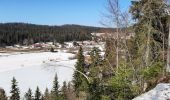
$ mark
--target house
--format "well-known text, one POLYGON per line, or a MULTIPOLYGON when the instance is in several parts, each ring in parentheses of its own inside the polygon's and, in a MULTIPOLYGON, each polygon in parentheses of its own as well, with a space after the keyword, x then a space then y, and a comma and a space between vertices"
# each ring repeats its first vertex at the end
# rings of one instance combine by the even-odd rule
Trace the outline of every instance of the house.
POLYGON ((42 48, 44 46, 40 43, 37 43, 33 44, 34 48, 42 48))
MULTIPOLYGON (((117 32, 111 32, 109 33, 91 33, 92 37, 93 35, 92 39, 95 41, 100 41, 108 39, 106 38, 111 38, 116 39, 117 37, 117 32)), ((135 33, 133 32, 129 32, 125 33, 118 33, 119 38, 122 39, 127 38, 125 39, 130 39, 135 36, 135 33)))

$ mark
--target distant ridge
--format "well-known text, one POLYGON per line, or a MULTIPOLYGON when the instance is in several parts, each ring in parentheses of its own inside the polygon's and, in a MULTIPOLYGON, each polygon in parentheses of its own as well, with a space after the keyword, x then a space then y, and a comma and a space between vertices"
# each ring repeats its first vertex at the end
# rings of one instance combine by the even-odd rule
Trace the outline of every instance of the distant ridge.
POLYGON ((66 41, 76 41, 91 40, 91 34, 89 33, 96 32, 101 32, 105 30, 110 29, 108 28, 99 27, 87 26, 71 24, 67 24, 59 26, 55 25, 40 25, 28 23, 21 23, 15 22, 13 23, 0 23, 0 46, 12 45, 17 44, 23 44, 24 41, 29 41, 29 43, 42 42, 46 42, 53 41, 62 43, 66 41))

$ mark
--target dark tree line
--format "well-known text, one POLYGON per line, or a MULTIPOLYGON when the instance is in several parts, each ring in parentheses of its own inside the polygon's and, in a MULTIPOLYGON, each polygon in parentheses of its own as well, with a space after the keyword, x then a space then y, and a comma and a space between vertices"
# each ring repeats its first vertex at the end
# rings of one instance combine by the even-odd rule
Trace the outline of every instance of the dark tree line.
POLYGON ((20 96, 20 91, 17 80, 16 80, 14 76, 13 79, 11 81, 11 87, 10 96, 7 96, 4 89, 0 88, 0 100, 75 100, 75 95, 74 91, 73 86, 70 81, 69 83, 68 83, 64 81, 62 87, 60 87, 58 83, 58 78, 56 73, 53 83, 53 86, 51 92, 47 87, 44 93, 42 93, 40 87, 39 89, 38 85, 35 91, 30 90, 32 89, 30 87, 27 92, 23 95, 25 96, 23 97, 20 96), (59 89, 60 88, 62 89, 59 89))
POLYGON ((66 41, 76 41, 89 40, 91 39, 91 35, 90 33, 94 32, 98 32, 105 28, 93 27, 88 26, 72 25, 54 26, 43 25, 39 25, 22 23, 1 23, 0 26, 0 46, 12 45, 17 44, 24 44, 25 40, 26 41, 30 44, 38 42, 58 42, 62 43, 66 41))

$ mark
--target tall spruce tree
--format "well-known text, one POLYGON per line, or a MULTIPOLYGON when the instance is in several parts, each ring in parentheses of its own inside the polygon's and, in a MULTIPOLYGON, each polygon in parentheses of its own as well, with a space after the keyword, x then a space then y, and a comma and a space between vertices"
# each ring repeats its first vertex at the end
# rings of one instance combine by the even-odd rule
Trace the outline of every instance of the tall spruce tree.
POLYGON ((140 0, 138 1, 132 1, 132 5, 130 11, 132 13, 133 19, 137 20, 136 21, 136 25, 135 23, 134 28, 136 35, 135 37, 137 41, 136 42, 139 47, 138 50, 138 54, 135 55, 143 56, 142 59, 144 66, 148 66, 154 61, 158 61, 162 55, 162 60, 164 60, 165 56, 164 55, 165 52, 164 51, 167 45, 166 42, 168 34, 167 21, 168 21, 166 15, 165 11, 166 3, 165 4, 164 0, 140 0), (163 51, 162 53, 159 52, 163 51))
POLYGON ((58 78, 57 73, 54 78, 53 85, 52 92, 56 94, 54 95, 58 95, 59 93, 59 89, 58 91, 59 87, 58 78))
MULTIPOLYGON (((135 32, 135 36, 134 38, 133 45, 138 46, 137 47, 135 51, 136 52, 131 51, 134 56, 133 61, 133 65, 135 66, 136 80, 135 80, 141 89, 142 93, 143 92, 145 91, 144 87, 144 83, 148 84, 150 80, 148 80, 143 77, 145 73, 141 73, 141 71, 145 69, 151 71, 156 70, 151 66, 155 66, 158 62, 161 62, 162 63, 161 67, 162 65, 161 71, 159 71, 160 76, 165 74, 164 72, 165 68, 163 68, 163 67, 165 63, 165 50, 167 46, 165 45, 167 45, 166 41, 168 37, 167 19, 165 11, 166 5, 167 4, 163 1, 165 0, 142 0, 134 1, 136 0, 132 1, 132 5, 130 9, 130 11, 132 15, 133 18, 136 22, 133 27, 135 32)), ((153 79, 154 79, 159 76, 158 75, 155 75, 153 79)), ((153 86, 153 82, 152 84, 149 86, 153 86)), ((135 46, 131 46, 134 48, 130 48, 133 49, 135 48, 133 47, 135 46)))
POLYGON ((38 85, 35 92, 35 95, 34 100, 41 100, 42 99, 42 95, 40 91, 38 85))
POLYGON ((52 92, 51 90, 52 96, 52 97, 57 99, 58 97, 59 99, 59 86, 57 73, 54 78, 52 92))
POLYGON ((47 87, 44 93, 43 100, 50 100, 50 94, 48 89, 47 87))
MULTIPOLYGON (((83 75, 76 71, 75 71, 73 75, 73 85, 74 83, 75 92, 78 98, 80 91, 84 91, 85 90, 87 85, 85 84, 87 84, 87 80, 86 79, 83 75)), ((80 46, 77 56, 77 61, 75 66, 76 70, 80 71, 80 72, 84 73, 85 57, 84 59, 83 50, 81 46, 80 46)))
POLYGON ((17 86, 18 83, 15 78, 14 76, 11 82, 12 82, 11 90, 10 93, 11 93, 10 100, 20 100, 20 94, 19 96, 20 93, 18 85, 17 86))
POLYGON ((26 94, 25 95, 25 100, 33 100, 32 92, 33 91, 29 88, 26 94))
POLYGON ((61 89, 62 93, 62 99, 64 100, 68 100, 68 92, 67 85, 66 81, 63 82, 62 91, 61 89))

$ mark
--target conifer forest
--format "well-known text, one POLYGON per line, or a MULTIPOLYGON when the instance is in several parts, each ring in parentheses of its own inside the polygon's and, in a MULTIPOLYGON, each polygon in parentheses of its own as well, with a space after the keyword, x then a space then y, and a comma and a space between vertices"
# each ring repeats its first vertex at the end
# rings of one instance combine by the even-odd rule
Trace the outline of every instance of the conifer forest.
MULTIPOLYGON (((102 0, 107 2, 102 6, 106 9, 101 14, 103 20, 99 23, 104 26, 91 26, 71 24, 61 25, 43 25, 18 22, 2 23, 0 25, 0 100, 169 100, 170 98, 170 0, 126 0, 130 2, 129 8, 124 11, 122 7, 124 1, 118 0, 102 0)), ((72 2, 76 2, 76 0, 72 0, 72 2)), ((89 15, 89 21, 90 19, 90 13, 89 15)))

